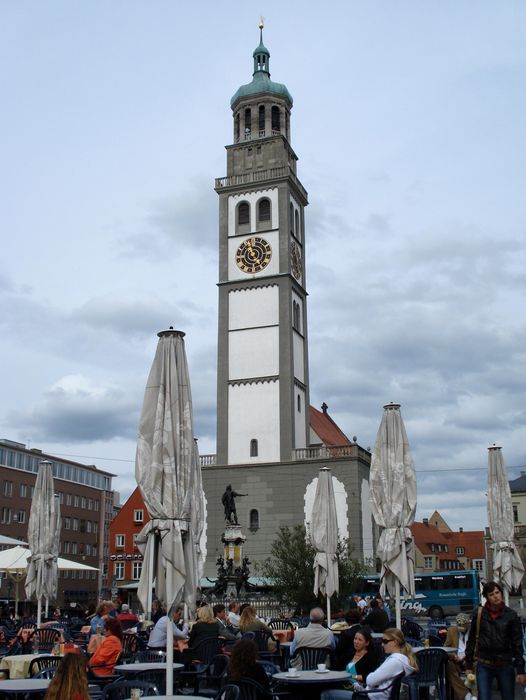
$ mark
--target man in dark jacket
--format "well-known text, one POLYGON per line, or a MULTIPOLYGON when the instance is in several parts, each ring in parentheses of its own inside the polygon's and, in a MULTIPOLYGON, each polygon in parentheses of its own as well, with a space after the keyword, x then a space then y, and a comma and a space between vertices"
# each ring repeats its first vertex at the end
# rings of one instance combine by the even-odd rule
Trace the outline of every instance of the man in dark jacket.
POLYGON ((369 604, 370 611, 365 618, 364 623, 369 626, 374 633, 378 633, 382 632, 389 627, 389 618, 386 612, 380 608, 379 601, 374 597, 369 604))
POLYGON ((466 666, 469 673, 475 664, 479 700, 492 700, 492 679, 497 678, 502 700, 509 700, 514 697, 515 680, 521 684, 525 684, 522 633, 521 623, 516 613, 503 603, 503 590, 497 582, 487 582, 483 589, 483 595, 487 601, 484 607, 478 609, 471 621, 471 630, 466 649, 466 666))

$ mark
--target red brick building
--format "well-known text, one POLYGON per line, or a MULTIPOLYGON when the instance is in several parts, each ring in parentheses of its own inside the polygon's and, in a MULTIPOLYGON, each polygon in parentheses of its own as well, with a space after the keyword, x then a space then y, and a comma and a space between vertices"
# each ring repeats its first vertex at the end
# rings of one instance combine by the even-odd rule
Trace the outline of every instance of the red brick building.
POLYGON ((116 588, 124 601, 128 599, 126 591, 135 590, 142 569, 143 557, 136 546, 135 541, 143 527, 150 519, 138 486, 126 501, 111 523, 109 529, 109 561, 108 574, 113 594, 116 595, 116 588))

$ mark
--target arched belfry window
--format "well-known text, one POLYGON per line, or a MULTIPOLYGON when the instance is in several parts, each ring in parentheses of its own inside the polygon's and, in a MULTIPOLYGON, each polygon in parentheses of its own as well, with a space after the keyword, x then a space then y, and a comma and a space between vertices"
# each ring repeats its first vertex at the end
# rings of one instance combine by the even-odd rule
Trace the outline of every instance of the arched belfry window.
POLYGON ((249 519, 249 529, 254 532, 258 530, 259 528, 259 513, 257 509, 252 509, 250 510, 249 519))
POLYGON ((264 104, 259 106, 258 115, 258 128, 260 132, 260 136, 264 136, 265 134, 265 108, 264 104))
POLYGON ((240 114, 238 113, 235 118, 235 141, 238 142, 240 137, 240 114))
POLYGON ((292 203, 290 203, 290 209, 289 213, 290 223, 290 231, 293 236, 294 234, 294 208, 292 203))
POLYGON ((263 223, 270 222, 271 218, 271 203, 268 198, 264 198, 259 200, 257 209, 258 213, 258 223, 263 223))
POLYGON ((245 122, 244 127, 245 137, 250 137, 252 129, 251 109, 246 107, 244 115, 244 120, 245 122))
POLYGON ((272 131, 276 131, 279 132, 281 129, 281 117, 279 107, 276 106, 272 106, 271 113, 271 125, 272 131))
POLYGON ((238 232, 243 231, 249 230, 250 226, 250 207, 248 202, 244 201, 239 204, 237 210, 237 228, 238 232))
POLYGON ((297 396, 297 411, 300 412, 301 412, 301 397, 299 393, 297 396))
POLYGON ((258 455, 258 440, 256 439, 251 439, 250 444, 250 457, 257 457, 258 455))

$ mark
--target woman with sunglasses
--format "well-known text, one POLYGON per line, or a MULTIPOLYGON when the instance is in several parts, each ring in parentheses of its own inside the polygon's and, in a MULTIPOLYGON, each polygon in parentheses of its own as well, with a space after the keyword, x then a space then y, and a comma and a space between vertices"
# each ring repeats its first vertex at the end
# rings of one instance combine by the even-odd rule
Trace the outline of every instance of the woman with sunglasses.
MULTIPOLYGON (((403 673, 407 676, 418 670, 416 659, 411 648, 407 643, 402 632, 394 627, 383 631, 382 644, 387 657, 383 663, 374 671, 367 675, 365 690, 371 690, 380 691, 374 693, 374 700, 388 700, 390 693, 389 687, 393 681, 399 674, 403 673)), ((321 700, 351 700, 353 691, 341 690, 328 690, 321 693, 321 700)), ((360 691, 361 687, 355 685, 355 690, 360 691)))

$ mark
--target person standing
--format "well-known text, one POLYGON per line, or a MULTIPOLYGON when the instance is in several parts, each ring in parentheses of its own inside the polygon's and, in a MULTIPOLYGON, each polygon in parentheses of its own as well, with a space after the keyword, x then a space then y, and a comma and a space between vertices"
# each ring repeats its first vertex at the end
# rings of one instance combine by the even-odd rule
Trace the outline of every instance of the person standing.
POLYGON ((526 684, 522 642, 522 630, 520 621, 516 613, 503 603, 503 590, 499 583, 491 581, 484 585, 483 594, 487 602, 483 607, 479 607, 471 622, 471 631, 466 648, 466 668, 469 673, 476 665, 476 676, 479 700, 491 700, 493 678, 497 681, 502 700, 509 700, 514 697, 515 680, 521 684, 526 684))
POLYGON ((467 690, 466 686, 460 675, 461 671, 465 670, 466 665, 465 661, 466 649, 471 630, 471 622, 469 616, 463 613, 459 613, 456 617, 456 625, 451 625, 447 630, 447 634, 444 646, 456 648, 455 652, 448 654, 447 676, 456 700, 476 700, 477 694, 476 689, 472 687, 473 693, 467 690))

